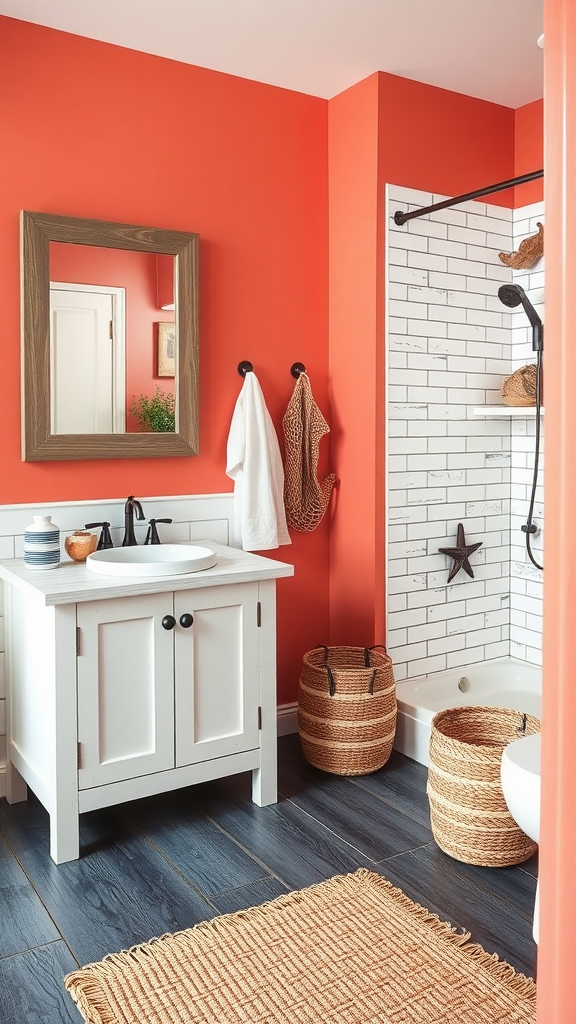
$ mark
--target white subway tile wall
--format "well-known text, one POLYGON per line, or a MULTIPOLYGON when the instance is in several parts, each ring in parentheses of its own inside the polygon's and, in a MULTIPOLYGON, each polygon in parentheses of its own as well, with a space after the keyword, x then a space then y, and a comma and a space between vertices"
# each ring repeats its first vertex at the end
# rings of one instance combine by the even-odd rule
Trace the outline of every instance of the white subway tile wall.
MULTIPOLYGON (((387 637, 398 680, 507 655, 541 663, 542 573, 529 562, 521 526, 527 516, 534 459, 535 416, 530 412, 525 419, 476 417, 474 407, 502 405, 500 389, 503 379, 516 367, 535 361, 527 319, 521 307, 510 311, 497 296, 499 284, 517 280, 543 318, 544 260, 540 260, 532 270, 513 272, 500 261, 499 252, 511 252, 543 222, 543 203, 513 211, 480 202, 470 202, 396 226, 393 219, 396 209, 412 210, 447 198, 392 185, 388 189, 387 248, 387 637), (446 581, 451 562, 438 548, 454 546, 458 522, 465 526, 467 544, 482 541, 482 547, 470 557, 474 579, 461 571, 449 585, 446 581)), ((539 529, 543 527, 542 455, 534 514, 539 529)), ((542 564, 541 534, 532 542, 536 560, 542 564)))

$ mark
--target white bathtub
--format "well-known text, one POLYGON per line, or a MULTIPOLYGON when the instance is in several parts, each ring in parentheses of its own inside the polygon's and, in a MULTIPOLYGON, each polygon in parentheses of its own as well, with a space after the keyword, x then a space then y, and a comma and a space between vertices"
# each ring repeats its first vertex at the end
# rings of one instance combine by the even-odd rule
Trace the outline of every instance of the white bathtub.
POLYGON ((541 717, 541 667, 513 658, 501 658, 397 683, 398 715, 394 748, 423 764, 428 765, 428 749, 432 717, 440 710, 451 707, 470 705, 501 706, 541 717), (464 679, 469 683, 464 692, 459 686, 459 682, 464 679))

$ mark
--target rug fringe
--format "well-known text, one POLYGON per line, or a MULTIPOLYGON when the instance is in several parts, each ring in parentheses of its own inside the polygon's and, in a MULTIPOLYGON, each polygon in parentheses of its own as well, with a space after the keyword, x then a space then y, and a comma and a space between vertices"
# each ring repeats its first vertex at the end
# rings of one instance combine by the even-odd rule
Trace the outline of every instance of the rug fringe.
MULTIPOLYGON (((65 975, 64 986, 68 991, 87 1024, 116 1024, 116 1019, 109 1007, 102 1007, 104 1015, 99 1012, 99 1007, 102 1003, 102 982, 85 976, 82 970, 65 975)), ((96 965, 88 965, 92 967, 96 965)))

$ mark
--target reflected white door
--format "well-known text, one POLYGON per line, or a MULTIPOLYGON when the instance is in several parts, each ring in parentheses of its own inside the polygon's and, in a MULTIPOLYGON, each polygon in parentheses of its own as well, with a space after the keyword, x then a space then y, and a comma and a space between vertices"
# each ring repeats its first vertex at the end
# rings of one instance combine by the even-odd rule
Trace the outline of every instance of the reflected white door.
POLYGON ((125 431, 125 349, 124 326, 124 289, 64 283, 50 283, 51 383, 51 431, 57 434, 116 433, 125 431))

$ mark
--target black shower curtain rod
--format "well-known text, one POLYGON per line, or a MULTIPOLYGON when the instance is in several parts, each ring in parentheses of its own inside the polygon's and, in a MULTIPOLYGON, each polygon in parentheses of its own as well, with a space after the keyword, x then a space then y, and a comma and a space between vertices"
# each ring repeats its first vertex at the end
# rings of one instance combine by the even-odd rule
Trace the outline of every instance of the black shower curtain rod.
POLYGON ((477 199, 483 196, 529 182, 544 176, 544 170, 540 169, 481 189, 416 210, 408 212, 396 211, 393 222, 400 227, 410 220, 431 213, 471 200, 477 199))

